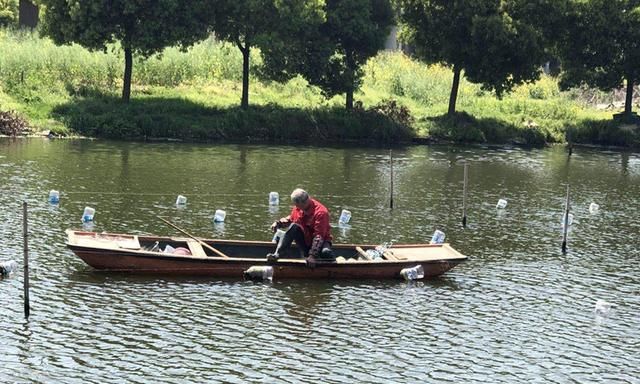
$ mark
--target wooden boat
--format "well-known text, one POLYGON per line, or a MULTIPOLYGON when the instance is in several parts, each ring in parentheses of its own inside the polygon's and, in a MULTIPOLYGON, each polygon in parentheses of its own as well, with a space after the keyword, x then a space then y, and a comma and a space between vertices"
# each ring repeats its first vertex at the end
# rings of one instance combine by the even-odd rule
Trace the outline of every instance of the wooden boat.
POLYGON ((299 257, 296 249, 291 249, 284 253, 276 263, 269 263, 266 259, 266 253, 274 251, 274 243, 264 241, 204 240, 192 238, 183 238, 88 232, 67 230, 68 239, 66 244, 79 258, 92 267, 102 271, 196 275, 242 278, 246 270, 253 266, 272 266, 274 279, 300 278, 309 279, 386 279, 401 278, 402 269, 423 266, 425 278, 439 276, 468 258, 446 244, 429 244, 395 245, 385 253, 383 259, 369 260, 365 250, 375 248, 371 245, 337 244, 332 247, 337 261, 326 261, 318 260, 314 267, 308 266, 305 260, 299 257), (188 254, 166 253, 162 251, 169 246, 188 254), (218 256, 214 249, 228 257, 218 256))

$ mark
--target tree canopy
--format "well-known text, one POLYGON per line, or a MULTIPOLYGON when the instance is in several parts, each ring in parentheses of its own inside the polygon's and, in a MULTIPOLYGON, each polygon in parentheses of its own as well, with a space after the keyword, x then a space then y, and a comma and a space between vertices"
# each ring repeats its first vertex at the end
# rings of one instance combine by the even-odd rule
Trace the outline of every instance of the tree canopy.
POLYGON ((206 22, 214 7, 202 0, 111 0, 107 2, 99 2, 75 0, 42 0, 41 2, 45 7, 43 33, 51 37, 56 44, 77 43, 91 50, 106 50, 109 44, 119 42, 125 54, 125 65, 122 98, 126 102, 130 98, 133 61, 133 54, 147 57, 162 50, 167 46, 178 45, 186 47, 207 36, 207 26, 206 22))
POLYGON ((525 0, 397 0, 402 29, 401 38, 413 47, 417 56, 428 63, 440 63, 452 67, 454 75, 448 111, 451 116, 455 111, 460 76, 463 70, 468 80, 482 85, 483 89, 495 91, 498 97, 509 91, 515 86, 524 82, 533 81, 539 78, 540 68, 545 56, 544 41, 541 31, 528 22, 528 15, 524 7, 528 4, 525 0))
POLYGON ((632 107, 633 87, 640 82, 640 0, 590 0, 588 1, 573 1, 566 25, 569 26, 559 40, 559 49, 563 71, 560 84, 565 88, 584 84, 606 91, 621 87, 626 83, 626 92, 625 115, 631 115, 632 107))
POLYGON ((0 27, 8 26, 16 23, 18 16, 18 4, 17 0, 0 0, 0 27))

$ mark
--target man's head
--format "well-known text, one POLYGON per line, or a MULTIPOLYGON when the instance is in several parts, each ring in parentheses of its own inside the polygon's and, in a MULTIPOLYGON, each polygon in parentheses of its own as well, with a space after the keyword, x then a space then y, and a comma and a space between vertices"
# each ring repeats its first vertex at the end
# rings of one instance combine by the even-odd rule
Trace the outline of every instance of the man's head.
POLYGON ((294 205, 298 208, 303 210, 307 208, 310 202, 309 195, 306 191, 300 188, 298 188, 293 191, 291 195, 291 199, 294 205))

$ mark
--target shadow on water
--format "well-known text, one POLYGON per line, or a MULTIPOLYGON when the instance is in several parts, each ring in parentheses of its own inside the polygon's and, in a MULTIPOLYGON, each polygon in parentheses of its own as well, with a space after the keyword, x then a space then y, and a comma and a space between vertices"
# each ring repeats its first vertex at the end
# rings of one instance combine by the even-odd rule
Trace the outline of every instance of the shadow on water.
POLYGON ((365 143, 394 143, 402 140, 407 141, 414 135, 410 128, 394 121, 381 113, 368 110, 358 110, 348 111, 340 107, 324 107, 309 109, 283 107, 274 104, 250 106, 247 110, 238 106, 228 107, 215 107, 181 98, 140 96, 125 104, 117 96, 94 90, 86 90, 81 98, 76 98, 55 108, 52 113, 72 129, 88 136, 121 139, 143 139, 164 138, 195 141, 266 142, 283 142, 300 143, 357 141, 358 145, 365 143))

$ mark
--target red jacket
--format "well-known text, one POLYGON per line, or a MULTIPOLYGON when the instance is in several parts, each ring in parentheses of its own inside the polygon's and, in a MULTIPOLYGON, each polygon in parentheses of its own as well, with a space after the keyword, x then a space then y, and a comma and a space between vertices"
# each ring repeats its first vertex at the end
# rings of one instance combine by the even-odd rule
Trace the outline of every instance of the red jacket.
POLYGON ((295 223, 301 226, 304 232, 305 242, 307 246, 311 246, 313 238, 317 235, 321 236, 326 241, 332 241, 329 212, 326 207, 316 200, 310 197, 310 203, 305 211, 294 206, 290 215, 290 220, 295 223))

